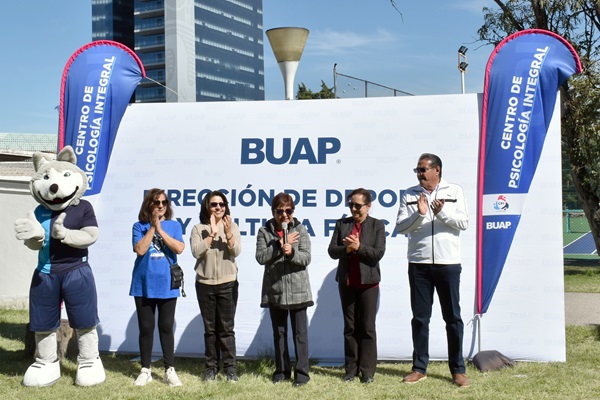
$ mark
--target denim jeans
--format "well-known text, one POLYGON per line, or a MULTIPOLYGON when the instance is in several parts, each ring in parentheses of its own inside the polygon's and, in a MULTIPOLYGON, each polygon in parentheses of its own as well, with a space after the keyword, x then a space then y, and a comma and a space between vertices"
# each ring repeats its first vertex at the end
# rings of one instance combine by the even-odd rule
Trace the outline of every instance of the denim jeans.
POLYGON ((426 372, 429 360, 429 324, 432 312, 434 290, 437 291, 443 318, 445 322, 448 347, 448 365, 451 373, 465 373, 465 367, 462 350, 464 325, 461 317, 459 288, 460 282, 461 264, 450 265, 409 263, 408 271, 411 297, 411 306, 413 317, 411 321, 413 345, 413 370, 422 373, 426 372))

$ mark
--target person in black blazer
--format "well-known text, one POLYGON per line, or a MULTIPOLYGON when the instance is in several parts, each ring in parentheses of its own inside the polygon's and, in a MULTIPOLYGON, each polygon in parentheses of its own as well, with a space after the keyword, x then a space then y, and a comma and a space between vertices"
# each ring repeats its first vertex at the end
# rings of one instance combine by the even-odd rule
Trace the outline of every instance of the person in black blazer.
POLYGON ((384 222, 368 215, 372 201, 371 193, 362 187, 351 192, 347 198, 352 216, 337 221, 328 249, 330 257, 338 260, 336 279, 338 284, 344 320, 344 338, 345 372, 344 381, 349 382, 360 376, 363 383, 373 383, 377 359, 376 316, 381 276, 379 262, 384 255, 386 244, 384 222))

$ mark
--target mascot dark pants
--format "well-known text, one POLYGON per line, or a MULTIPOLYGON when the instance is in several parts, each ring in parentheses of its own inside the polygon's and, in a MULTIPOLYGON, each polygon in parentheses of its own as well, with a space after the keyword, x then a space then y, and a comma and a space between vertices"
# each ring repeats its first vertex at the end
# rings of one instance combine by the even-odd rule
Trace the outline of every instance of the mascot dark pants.
POLYGON ((15 223, 16 237, 31 249, 38 251, 38 265, 33 275, 30 291, 30 328, 35 332, 36 346, 36 361, 28 368, 23 379, 24 386, 50 386, 60 378, 60 365, 57 355, 57 343, 56 332, 60 324, 61 306, 64 302, 70 326, 77 331, 79 348, 77 373, 75 383, 80 386, 91 386, 104 382, 106 378, 98 350, 98 337, 95 325, 99 324, 95 282, 88 260, 88 249, 98 238, 98 228, 92 204, 81 198, 87 188, 87 180, 84 172, 76 166, 76 159, 71 147, 67 146, 58 154, 56 162, 41 153, 34 154, 35 173, 30 183, 30 192, 40 205, 24 219, 18 219, 15 223))

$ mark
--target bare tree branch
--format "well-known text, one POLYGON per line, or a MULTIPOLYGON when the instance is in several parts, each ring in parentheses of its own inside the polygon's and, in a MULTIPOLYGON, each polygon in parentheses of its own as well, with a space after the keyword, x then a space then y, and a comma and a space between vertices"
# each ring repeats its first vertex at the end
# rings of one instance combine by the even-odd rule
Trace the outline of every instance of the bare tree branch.
POLYGON ((504 2, 499 0, 494 0, 494 1, 501 9, 504 13, 504 14, 518 30, 522 30, 525 29, 523 25, 516 19, 514 15, 504 2))
POLYGON ((394 0, 389 0, 391 4, 401 16, 402 18, 402 13, 397 6, 396 1, 394 0))

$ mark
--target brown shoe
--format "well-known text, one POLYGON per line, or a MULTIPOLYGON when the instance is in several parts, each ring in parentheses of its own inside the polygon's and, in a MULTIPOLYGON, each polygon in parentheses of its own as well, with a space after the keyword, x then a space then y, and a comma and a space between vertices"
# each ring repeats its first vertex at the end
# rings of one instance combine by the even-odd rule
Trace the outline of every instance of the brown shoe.
POLYGON ((470 384, 470 380, 465 376, 467 375, 458 373, 456 374, 452 374, 453 382, 456 385, 460 387, 468 387, 470 384))
POLYGON ((403 382, 410 384, 413 384, 423 380, 427 378, 427 375, 421 373, 417 371, 412 371, 411 373, 403 378, 403 382))

